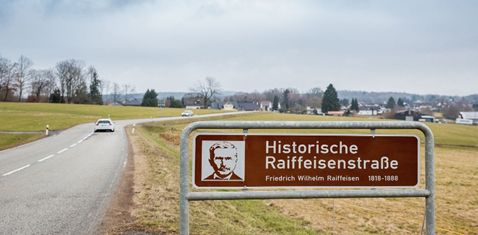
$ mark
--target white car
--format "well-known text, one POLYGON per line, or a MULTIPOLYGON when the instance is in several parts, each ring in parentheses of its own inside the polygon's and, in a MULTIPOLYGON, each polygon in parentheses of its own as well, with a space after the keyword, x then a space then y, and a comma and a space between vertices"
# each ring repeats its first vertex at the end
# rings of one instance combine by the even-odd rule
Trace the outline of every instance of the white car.
POLYGON ((192 111, 193 110, 186 110, 180 114, 182 115, 180 116, 185 117, 190 117, 194 115, 192 111))
POLYGON ((98 119, 95 124, 94 132, 101 131, 109 131, 114 132, 115 130, 115 126, 112 120, 110 119, 98 119))

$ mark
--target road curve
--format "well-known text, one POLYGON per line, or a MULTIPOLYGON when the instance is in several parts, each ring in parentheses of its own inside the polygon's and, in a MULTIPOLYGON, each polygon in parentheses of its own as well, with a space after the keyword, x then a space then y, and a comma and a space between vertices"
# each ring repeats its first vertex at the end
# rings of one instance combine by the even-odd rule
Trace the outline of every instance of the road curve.
MULTIPOLYGON (((57 135, 46 138, 21 146, 0 152, 0 234, 94 234, 104 215, 112 193, 127 162, 128 145, 124 127, 130 124, 181 119, 180 117, 168 117, 164 118, 129 120, 116 121, 116 132, 92 133, 94 123, 81 124, 66 130, 57 135)), ((210 117, 241 113, 199 115, 195 117, 210 117)))

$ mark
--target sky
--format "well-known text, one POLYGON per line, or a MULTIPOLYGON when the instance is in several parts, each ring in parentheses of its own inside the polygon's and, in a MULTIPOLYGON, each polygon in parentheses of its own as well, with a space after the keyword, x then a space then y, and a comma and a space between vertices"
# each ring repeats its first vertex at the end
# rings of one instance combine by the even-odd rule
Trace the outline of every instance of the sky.
POLYGON ((101 79, 135 86, 139 92, 149 89, 160 91, 188 91, 207 77, 214 77, 225 91, 261 91, 272 88, 296 88, 303 92, 315 87, 325 88, 330 83, 340 90, 391 91, 425 94, 464 95, 478 93, 478 1, 381 1, 351 0, 347 1, 291 0, 262 1, 182 0, 168 1, 156 0, 56 0, 0 0, 0 55, 14 61, 21 55, 32 58, 35 68, 52 68, 61 60, 76 59, 97 68, 101 79))

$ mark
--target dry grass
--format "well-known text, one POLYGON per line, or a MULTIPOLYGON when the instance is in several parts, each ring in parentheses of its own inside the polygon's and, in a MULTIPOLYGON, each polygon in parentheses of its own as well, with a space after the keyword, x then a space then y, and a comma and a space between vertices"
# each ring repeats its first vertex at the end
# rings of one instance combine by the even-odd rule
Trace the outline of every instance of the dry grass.
MULTIPOLYGON (((213 233, 217 227, 223 227, 216 233, 249 234, 294 234, 301 232, 290 228, 305 228, 307 233, 326 234, 420 234, 424 218, 424 198, 399 198, 389 199, 379 198, 377 199, 325 199, 209 202, 192 203, 191 208, 192 216, 191 227, 196 233, 205 234, 213 233), (254 219, 245 223, 243 218, 220 214, 222 210, 235 212, 254 219), (270 221, 263 223, 257 221, 268 221, 256 218, 272 216, 277 223, 270 221), (202 220, 203 216, 211 218, 211 220, 202 220)), ((451 147, 437 147, 435 152, 436 156, 436 200, 437 234, 478 234, 478 161, 476 133, 456 125, 441 125, 433 128, 439 143, 451 143, 451 147), (460 133, 470 138, 464 146, 458 145, 460 133)), ((144 202, 136 209, 143 212, 137 214, 142 227, 152 231, 161 231, 169 233, 177 233, 178 223, 178 208, 177 204, 178 188, 178 153, 179 133, 185 123, 169 123, 167 124, 155 124, 144 126, 139 135, 149 147, 143 150, 153 156, 148 156, 151 176, 150 182, 143 185, 158 185, 144 189, 148 192, 137 202, 144 202), (174 166, 173 170, 165 166, 174 166)), ((256 114, 241 119, 256 120, 268 119, 272 115, 256 114)), ((284 119, 294 119, 298 116, 286 115, 284 119)), ((424 165, 422 156, 422 182, 424 165)), ((305 119, 316 118, 305 115, 305 119)), ((273 114, 274 120, 279 118, 273 114)), ((240 119, 236 117, 228 119, 240 119)))
MULTIPOLYGON (((286 200, 271 200, 270 202, 280 208, 282 212, 293 217, 301 218, 309 222, 312 227, 320 231, 328 231, 333 234, 369 234, 373 233, 386 234, 419 234, 422 226, 424 213, 424 199, 417 198, 391 199, 346 199, 286 200)), ((476 150, 439 148, 436 151, 436 182, 437 234, 478 234, 478 221, 476 217, 478 213, 478 161, 475 161, 478 157, 476 150)))
MULTIPOLYGON (((134 208, 131 213, 135 221, 130 227, 144 232, 155 233, 177 234, 179 227, 179 207, 178 203, 179 193, 179 182, 178 178, 179 172, 179 149, 176 143, 180 132, 165 128, 157 128, 139 127, 135 135, 131 135, 135 160, 134 193, 134 208)), ((191 215, 190 226, 191 234, 306 234, 316 233, 308 227, 307 223, 299 219, 291 219, 279 212, 278 208, 266 204, 261 201, 216 201, 210 202, 191 203, 190 208, 191 215)))

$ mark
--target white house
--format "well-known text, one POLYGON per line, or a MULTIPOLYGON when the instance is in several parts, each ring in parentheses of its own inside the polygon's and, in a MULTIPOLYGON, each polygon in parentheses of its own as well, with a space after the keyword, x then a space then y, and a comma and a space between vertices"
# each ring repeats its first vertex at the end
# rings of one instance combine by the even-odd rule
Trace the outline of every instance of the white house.
POLYGON ((230 103, 226 103, 223 105, 223 109, 226 110, 230 111, 234 110, 234 105, 230 103))
POLYGON ((184 108, 192 110, 193 109, 199 109, 202 107, 198 105, 188 105, 184 108))
POLYGON ((378 110, 359 110, 359 113, 358 111, 357 115, 362 116, 376 116, 378 114, 378 110))
POLYGON ((478 112, 461 112, 460 111, 459 116, 456 120, 456 123, 459 124, 477 125, 478 125, 478 112))
POLYGON ((272 102, 270 101, 261 101, 259 105, 260 105, 260 110, 265 111, 272 111, 272 102))

